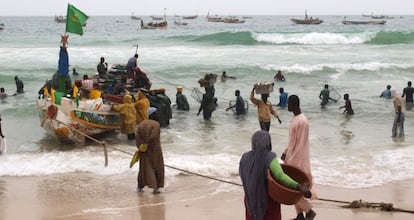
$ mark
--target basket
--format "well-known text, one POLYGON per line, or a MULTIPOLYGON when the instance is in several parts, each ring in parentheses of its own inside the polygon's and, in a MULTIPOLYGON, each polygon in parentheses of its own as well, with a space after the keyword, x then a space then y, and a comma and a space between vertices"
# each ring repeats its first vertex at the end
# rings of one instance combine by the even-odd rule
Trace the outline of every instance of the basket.
POLYGON ((273 92, 274 82, 259 82, 254 85, 254 86, 256 94, 269 94, 273 92))
MULTIPOLYGON (((288 187, 283 185, 274 179, 269 169, 267 172, 268 188, 268 193, 270 198, 275 201, 282 204, 288 205, 292 205, 298 202, 303 196, 302 192, 288 187)), ((285 164, 281 164, 283 171, 289 176, 297 182, 305 185, 309 185, 310 181, 309 177, 305 173, 299 169, 295 167, 285 164)))
POLYGON ((201 79, 198 81, 200 85, 200 87, 210 87, 214 85, 217 80, 217 76, 218 75, 214 74, 209 73, 211 74, 206 74, 203 79, 201 79))

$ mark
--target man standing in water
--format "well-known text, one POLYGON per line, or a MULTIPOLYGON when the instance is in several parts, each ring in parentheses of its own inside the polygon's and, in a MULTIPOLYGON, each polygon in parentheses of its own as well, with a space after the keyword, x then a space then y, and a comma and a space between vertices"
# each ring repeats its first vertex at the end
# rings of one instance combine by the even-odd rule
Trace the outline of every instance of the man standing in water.
POLYGON ((250 99, 252 103, 256 105, 258 110, 259 123, 261 128, 261 130, 269 131, 270 130, 271 118, 271 114, 275 116, 278 120, 281 125, 281 121, 277 113, 273 108, 272 104, 268 101, 269 94, 261 94, 261 99, 258 99, 254 98, 254 93, 255 89, 254 86, 251 92, 250 99))
POLYGON ((330 97, 330 93, 328 84, 326 84, 325 83, 323 91, 322 89, 319 96, 319 97, 322 101, 321 103, 321 107, 325 107, 325 106, 329 101, 330 100, 335 102, 335 104, 337 100, 334 99, 330 97))
POLYGON ((178 110, 188 111, 190 110, 188 102, 186 96, 182 93, 183 89, 183 86, 177 86, 176 89, 177 90, 176 97, 176 105, 178 110))
POLYGON ((247 110, 246 112, 245 103, 243 98, 240 94, 240 90, 236 90, 235 93, 236 99, 236 103, 233 105, 227 108, 226 111, 230 110, 231 109, 235 108, 235 112, 237 116, 238 115, 246 114, 247 110))
POLYGON ((343 114, 352 115, 354 114, 354 112, 352 108, 351 100, 349 98, 349 94, 344 94, 345 105, 340 107, 339 108, 339 109, 344 108, 346 109, 344 111, 343 114))
POLYGON ((413 98, 414 88, 412 87, 412 83, 413 82, 409 81, 408 80, 407 87, 403 89, 403 92, 401 97, 404 97, 404 95, 406 99, 405 100, 407 107, 411 108, 413 104, 413 98))
MULTIPOLYGON (((291 165, 300 169, 309 177, 310 181, 308 188, 311 190, 313 185, 310 161, 309 136, 309 126, 308 121, 304 114, 301 112, 299 98, 295 95, 291 95, 288 99, 288 111, 292 112, 294 116, 292 118, 290 122, 289 135, 289 142, 288 146, 283 153, 281 158, 286 164, 291 165)), ((311 220, 317 215, 312 209, 311 205, 306 199, 302 197, 295 205, 295 207, 297 214, 296 220, 311 220), (306 214, 306 219, 303 213, 304 211, 306 214)), ((316 194, 312 191, 312 195, 316 198, 316 194)))
POLYGON ((391 92, 393 98, 393 102, 395 114, 394 119, 392 130, 392 138, 397 137, 398 129, 399 131, 399 137, 403 137, 404 135, 404 130, 405 110, 405 104, 402 98, 397 94, 396 90, 392 89, 391 92))
POLYGON ((14 80, 15 79, 16 88, 16 92, 15 95, 18 94, 24 93, 24 85, 21 79, 18 78, 18 76, 15 76, 14 80))

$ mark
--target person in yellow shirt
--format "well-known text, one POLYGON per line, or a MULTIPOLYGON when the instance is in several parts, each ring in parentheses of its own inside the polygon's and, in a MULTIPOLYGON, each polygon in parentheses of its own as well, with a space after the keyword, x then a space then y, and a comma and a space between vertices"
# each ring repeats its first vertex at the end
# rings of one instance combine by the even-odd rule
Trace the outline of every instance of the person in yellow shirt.
POLYGON ((128 138, 128 140, 132 140, 135 139, 136 125, 136 111, 133 103, 132 102, 132 96, 128 94, 123 96, 123 104, 113 105, 111 106, 111 110, 113 110, 119 112, 121 116, 121 133, 126 134, 128 138))
POLYGON ((94 83, 93 87, 90 91, 90 99, 97 99, 101 97, 101 92, 99 88, 98 84, 94 83))
POLYGON ((149 100, 146 95, 142 90, 139 90, 138 95, 138 99, 136 100, 134 104, 136 112, 136 123, 137 125, 141 123, 143 121, 147 119, 149 119, 148 112, 149 106, 150 108, 150 104, 149 100))
POLYGON ((271 114, 275 116, 278 120, 281 125, 281 121, 277 113, 273 108, 272 104, 268 101, 269 94, 261 94, 261 99, 255 99, 254 94, 255 88, 253 88, 251 92, 250 99, 252 103, 256 105, 258 110, 258 117, 261 130, 269 131, 271 122, 271 114))

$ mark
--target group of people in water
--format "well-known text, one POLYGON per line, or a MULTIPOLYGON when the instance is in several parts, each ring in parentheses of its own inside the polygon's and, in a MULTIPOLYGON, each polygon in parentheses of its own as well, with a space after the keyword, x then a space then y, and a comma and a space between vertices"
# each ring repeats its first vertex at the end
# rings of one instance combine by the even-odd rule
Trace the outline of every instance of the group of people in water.
MULTIPOLYGON (((20 94, 24 93, 24 84, 22 80, 17 76, 14 77, 16 88, 16 92, 12 95, 14 96, 18 94, 20 94)), ((4 87, 0 87, 0 99, 3 99, 9 96, 9 94, 7 94, 4 87)))
POLYGON ((412 82, 408 80, 407 85, 403 90, 402 95, 401 95, 394 89, 392 89, 391 85, 387 85, 385 90, 381 92, 380 97, 387 99, 393 99, 393 105, 395 113, 394 118, 392 129, 392 138, 399 137, 404 137, 404 129, 405 113, 407 109, 411 109, 414 105, 413 95, 414 93, 414 89, 412 86, 412 82), (403 99, 405 96, 405 100, 403 99))

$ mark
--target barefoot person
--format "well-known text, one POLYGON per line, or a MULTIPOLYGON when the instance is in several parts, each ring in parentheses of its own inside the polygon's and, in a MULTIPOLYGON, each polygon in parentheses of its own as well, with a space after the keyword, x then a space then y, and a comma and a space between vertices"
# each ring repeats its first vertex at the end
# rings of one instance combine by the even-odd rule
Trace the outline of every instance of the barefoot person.
POLYGON ((139 162, 139 169, 137 181, 138 181, 138 186, 137 188, 138 192, 142 192, 144 187, 147 186, 153 189, 154 194, 160 193, 159 188, 164 187, 164 165, 163 156, 160 139, 160 125, 157 121, 151 120, 144 120, 138 125, 138 129, 136 137, 136 145, 141 152, 139 162))
MULTIPOLYGON (((286 164, 291 165, 302 170, 308 176, 311 181, 309 188, 312 189, 312 177, 310 161, 309 154, 309 126, 308 121, 304 114, 301 112, 299 100, 298 96, 294 95, 290 95, 288 99, 288 111, 292 112, 294 116, 292 118, 290 123, 289 134, 289 143, 287 147, 282 155, 282 159, 286 164)), ((297 214, 296 220, 311 220, 315 217, 316 213, 312 210, 312 206, 305 198, 301 198, 295 205, 296 210, 297 214), (306 214, 306 218, 304 217, 304 211, 306 214)))
POLYGON ((310 191, 305 187, 299 184, 284 173, 280 165, 275 153, 272 152, 271 138, 269 133, 261 130, 256 132, 252 137, 252 150, 244 153, 240 161, 239 168, 239 172, 243 185, 245 196, 244 200, 245 206, 245 213, 246 220, 265 220, 269 219, 276 220, 281 220, 281 209, 280 204, 271 199, 268 195, 266 173, 269 168, 274 177, 284 185, 290 188, 299 190, 307 197, 311 197, 310 191))

